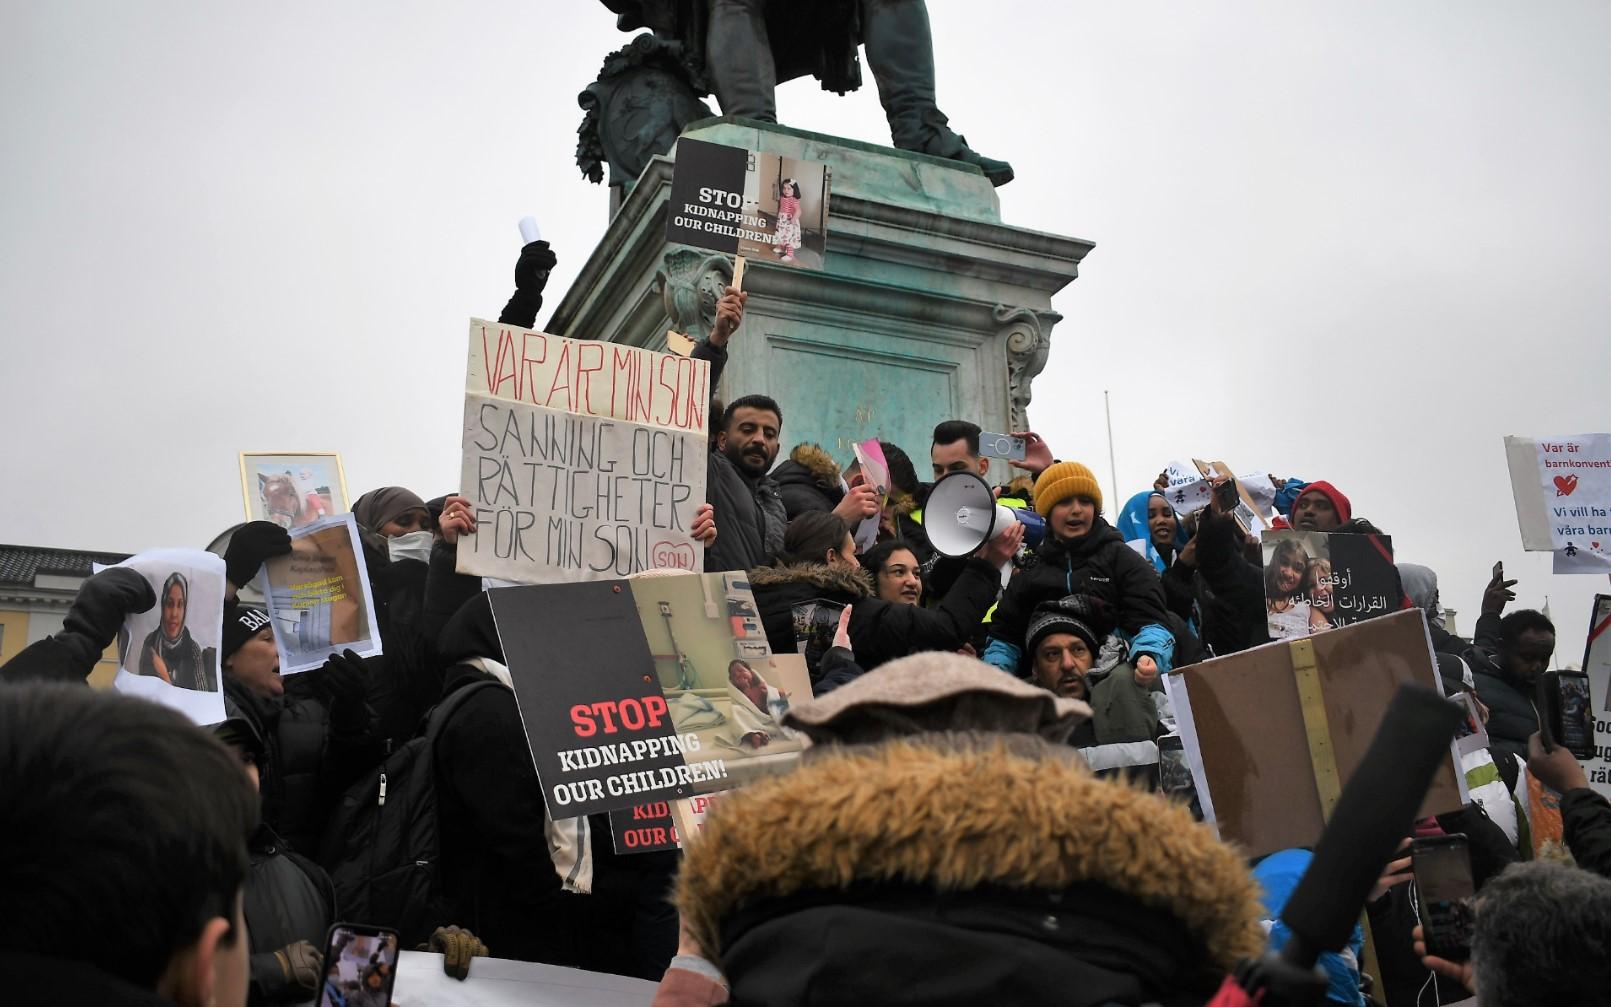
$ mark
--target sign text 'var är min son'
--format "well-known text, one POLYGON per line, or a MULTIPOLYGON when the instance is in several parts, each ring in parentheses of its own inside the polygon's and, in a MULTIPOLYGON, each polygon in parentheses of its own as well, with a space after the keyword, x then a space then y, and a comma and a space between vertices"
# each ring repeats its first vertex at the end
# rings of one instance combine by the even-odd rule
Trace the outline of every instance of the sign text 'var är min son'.
POLYGON ((704 434, 708 425, 709 371, 705 362, 612 343, 581 341, 477 320, 472 325, 466 390, 511 401, 571 412, 704 434))

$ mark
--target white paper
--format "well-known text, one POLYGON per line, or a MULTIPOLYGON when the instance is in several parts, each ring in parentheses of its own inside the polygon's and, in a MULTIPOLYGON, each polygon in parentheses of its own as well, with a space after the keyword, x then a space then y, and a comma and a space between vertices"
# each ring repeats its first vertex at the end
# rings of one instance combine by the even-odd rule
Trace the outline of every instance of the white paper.
MULTIPOLYGON (((157 602, 148 612, 129 615, 119 633, 120 667, 113 680, 118 691, 147 698, 182 712, 200 725, 216 724, 224 719, 220 655, 226 568, 221 557, 196 549, 160 549, 143 552, 117 565, 137 571, 151 583, 157 602), (201 651, 208 688, 187 688, 165 682, 156 673, 154 659, 146 657, 155 645, 161 654, 160 641, 168 636, 163 629, 165 583, 173 573, 184 579, 177 592, 185 598, 179 637, 187 635, 201 651)), ((93 571, 107 569, 97 564, 93 571)))
POLYGON ((1168 484, 1164 491, 1175 510, 1182 517, 1192 514, 1210 504, 1211 486, 1192 464, 1172 460, 1165 471, 1168 484))
POLYGON ((535 217, 528 216, 523 218, 517 223, 524 242, 528 244, 541 240, 541 234, 535 217))
POLYGON ((473 958, 467 979, 460 981, 444 974, 442 954, 404 950, 400 954, 392 1000, 397 1007, 646 1007, 655 999, 656 982, 541 964, 482 957, 473 958))

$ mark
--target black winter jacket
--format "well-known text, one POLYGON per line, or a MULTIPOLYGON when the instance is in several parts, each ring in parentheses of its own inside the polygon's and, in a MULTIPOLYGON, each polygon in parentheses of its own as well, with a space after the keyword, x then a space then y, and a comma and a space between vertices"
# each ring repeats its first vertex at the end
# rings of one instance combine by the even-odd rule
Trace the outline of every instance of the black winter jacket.
POLYGON ((778 486, 789 520, 807 511, 831 511, 845 497, 840 482, 841 477, 836 460, 816 444, 803 443, 791 450, 789 458, 774 468, 770 475, 778 486))
POLYGON ((262 825, 249 840, 251 866, 244 888, 244 913, 251 942, 249 1003, 254 1005, 302 999, 300 994, 288 986, 275 952, 295 942, 306 940, 319 950, 336 913, 334 891, 328 876, 315 863, 290 850, 268 826, 262 825))
MULTIPOLYGON (((1152 564, 1128 546, 1115 529, 1098 516, 1090 533, 1069 544, 1049 536, 1040 546, 1032 563, 1017 573, 1009 583, 992 618, 986 660, 1022 675, 1025 667, 1023 652, 1029 622, 1037 605, 1073 594, 1093 595, 1104 603, 1109 615, 1128 636, 1135 637, 1151 625, 1153 636, 1173 638, 1161 580, 1152 564)), ((1160 654, 1157 646, 1132 647, 1131 660, 1145 653, 1158 658, 1161 670, 1167 670, 1173 646, 1163 645, 1170 653, 1160 654)))
POLYGON ((1514 678, 1496 660, 1500 616, 1486 612, 1478 620, 1474 646, 1466 652, 1465 659, 1472 673, 1478 697, 1489 709, 1490 717, 1486 725, 1493 752, 1526 759, 1528 738, 1539 730, 1538 715, 1532 700, 1533 686, 1514 678))
POLYGON ((39 955, 0 949, 0 990, 4 990, 4 1002, 10 1007, 174 1007, 173 1001, 107 973, 87 963, 63 957, 39 955))
POLYGON ((1234 520, 1228 517, 1216 517, 1207 509, 1201 512, 1196 536, 1200 608, 1204 641, 1215 655, 1223 656, 1270 642, 1262 570, 1243 556, 1234 520))
POLYGON ((821 657, 829 649, 841 610, 847 605, 853 606, 848 630, 856 663, 867 670, 912 653, 931 650, 954 651, 966 643, 996 598, 1000 578, 995 569, 982 560, 970 560, 940 605, 932 609, 874 598, 871 577, 865 571, 829 567, 821 563, 756 568, 748 574, 770 647, 776 653, 801 653, 801 634, 807 637, 804 651, 818 695, 838 684, 822 680, 821 657))
POLYGON ((286 677, 282 697, 258 698, 226 672, 224 694, 250 719, 265 743, 266 756, 259 768, 263 821, 295 849, 316 851, 329 813, 343 792, 381 759, 382 753, 373 732, 373 718, 367 704, 360 702, 332 712, 330 698, 323 688, 321 671, 317 670, 286 677))
POLYGON ((1611 877, 1611 803, 1592 789, 1580 788, 1569 791, 1563 795, 1560 804, 1564 828, 1564 839, 1578 866, 1605 877, 1611 877))

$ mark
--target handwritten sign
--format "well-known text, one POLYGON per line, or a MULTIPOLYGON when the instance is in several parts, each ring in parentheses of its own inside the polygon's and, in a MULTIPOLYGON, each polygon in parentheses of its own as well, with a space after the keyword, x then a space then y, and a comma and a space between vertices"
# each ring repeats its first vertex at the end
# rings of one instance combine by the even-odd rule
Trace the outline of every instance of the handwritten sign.
POLYGON ((667 241, 804 268, 820 269, 824 265, 831 170, 823 163, 683 138, 677 141, 675 169, 667 215, 667 241))
POLYGON ((1536 439, 1506 437, 1506 446, 1525 549, 1554 552, 1554 573, 1611 573, 1611 434, 1590 434, 1536 439))
POLYGON ((577 340, 476 320, 470 323, 461 487, 474 508, 479 531, 459 541, 457 571, 524 583, 556 583, 618 578, 646 569, 702 569, 704 547, 689 534, 695 510, 704 502, 710 370, 706 362, 629 346, 577 340))
POLYGON ((1264 532, 1262 539, 1268 629, 1272 640, 1299 638, 1398 611, 1405 605, 1392 554, 1391 540, 1388 536, 1284 530, 1264 532))

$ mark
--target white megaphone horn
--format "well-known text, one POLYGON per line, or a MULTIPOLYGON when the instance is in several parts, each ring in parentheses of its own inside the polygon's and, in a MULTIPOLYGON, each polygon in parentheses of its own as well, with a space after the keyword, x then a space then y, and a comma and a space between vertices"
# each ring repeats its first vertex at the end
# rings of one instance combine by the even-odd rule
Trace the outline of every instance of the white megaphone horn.
POLYGON ((923 525, 931 544, 940 554, 950 557, 968 556, 1016 524, 1023 525, 1025 532, 1024 545, 1034 548, 1044 538, 1045 520, 1033 510, 1010 508, 998 503, 989 485, 979 476, 970 472, 955 472, 945 476, 935 483, 925 504, 923 525))

